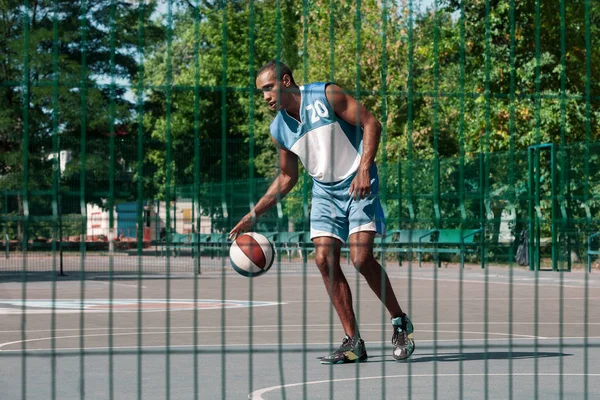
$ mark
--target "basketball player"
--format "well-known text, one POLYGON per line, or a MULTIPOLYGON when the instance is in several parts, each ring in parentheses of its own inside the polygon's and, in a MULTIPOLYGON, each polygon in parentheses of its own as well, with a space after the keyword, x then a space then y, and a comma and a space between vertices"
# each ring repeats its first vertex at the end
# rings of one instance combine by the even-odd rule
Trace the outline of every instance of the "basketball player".
POLYGON ((311 239, 315 246, 316 262, 346 335, 339 349, 320 360, 324 364, 333 364, 365 361, 368 357, 364 341, 361 339, 353 307, 350 287, 340 267, 340 251, 342 244, 349 239, 350 257, 355 267, 365 278, 370 287, 385 305, 390 314, 394 332, 392 338, 394 360, 405 360, 411 356, 415 348, 412 323, 400 307, 385 271, 373 256, 374 235, 384 233, 384 217, 378 194, 378 174, 374 160, 380 140, 381 126, 374 116, 353 98, 333 83, 315 83, 298 87, 288 66, 272 59, 258 71, 256 83, 270 109, 278 113, 270 126, 272 138, 279 150, 279 173, 265 194, 250 212, 241 219, 230 232, 231 238, 249 230, 255 219, 276 204, 278 196, 284 197, 298 181, 298 158, 314 180, 310 221, 311 239))

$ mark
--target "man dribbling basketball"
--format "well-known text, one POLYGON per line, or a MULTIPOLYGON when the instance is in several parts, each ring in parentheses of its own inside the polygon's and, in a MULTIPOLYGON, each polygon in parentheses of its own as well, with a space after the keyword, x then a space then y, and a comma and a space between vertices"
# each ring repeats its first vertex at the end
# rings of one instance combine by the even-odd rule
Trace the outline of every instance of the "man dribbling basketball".
POLYGON ((385 271, 373 256, 374 235, 384 233, 384 217, 378 194, 378 173, 374 160, 380 140, 381 126, 374 116, 353 98, 333 83, 315 83, 298 87, 288 66, 273 60, 264 65, 257 74, 256 85, 262 91, 269 108, 278 112, 270 127, 272 138, 279 149, 279 173, 265 194, 248 214, 244 216, 230 232, 232 237, 249 230, 254 220, 276 204, 278 196, 283 197, 293 188, 298 179, 298 158, 314 180, 310 218, 311 224, 311 239, 315 245, 316 262, 346 335, 339 349, 320 360, 323 364, 331 364, 364 361, 368 358, 364 342, 361 338, 352 304, 350 287, 340 267, 340 250, 343 243, 349 239, 350 255, 353 265, 365 278, 370 287, 388 309, 394 331, 392 339, 394 360, 405 360, 411 356, 415 348, 412 323, 400 307, 385 271))

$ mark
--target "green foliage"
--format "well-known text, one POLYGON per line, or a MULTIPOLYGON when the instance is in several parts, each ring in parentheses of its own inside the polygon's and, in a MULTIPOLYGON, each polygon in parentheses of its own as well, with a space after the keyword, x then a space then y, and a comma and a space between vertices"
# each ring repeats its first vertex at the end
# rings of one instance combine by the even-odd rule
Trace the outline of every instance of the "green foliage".
POLYGON ((152 183, 154 193, 164 193, 166 183, 166 149, 169 145, 173 156, 171 187, 191 182, 195 180, 212 181, 247 178, 252 173, 248 167, 249 141, 254 143, 254 173, 272 175, 275 166, 268 128, 270 119, 254 88, 255 71, 265 62, 276 55, 277 23, 275 1, 257 2, 252 10, 246 2, 228 2, 224 8, 202 5, 197 11, 185 6, 173 14, 171 42, 164 41, 145 61, 144 85, 152 88, 146 92, 144 128, 155 144, 146 154, 145 162, 157 171, 152 183), (193 177, 194 146, 195 122, 199 133, 201 156, 200 177, 193 177), (167 84, 174 88, 167 99, 167 84), (172 141, 166 143, 168 130, 172 141), (197 95, 193 89, 197 83, 199 87, 197 95), (250 52, 250 44, 254 51, 250 52))
MULTIPOLYGON (((297 82, 334 81, 362 102, 382 122, 384 130, 378 158, 391 226, 415 219, 429 225, 435 217, 434 206, 439 201, 442 220, 454 224, 479 221, 511 204, 524 217, 527 201, 527 146, 550 142, 560 146, 559 171, 562 198, 568 194, 574 220, 587 221, 600 211, 597 152, 576 146, 600 141, 600 54, 595 50, 600 32, 600 3, 583 1, 553 2, 498 0, 439 0, 423 11, 417 2, 311 0, 303 2, 267 0, 214 2, 187 0, 173 1, 171 10, 162 2, 144 2, 40 0, 32 2, 26 19, 21 1, 0 1, 0 41, 5 51, 0 55, 0 189, 17 193, 10 211, 23 216, 25 190, 48 194, 29 197, 29 207, 50 214, 58 181, 56 150, 69 150, 72 156, 60 180, 61 188, 76 200, 65 203, 65 213, 80 213, 77 194, 84 194, 85 201, 103 205, 137 199, 136 183, 142 179, 143 197, 156 200, 175 197, 181 187, 199 187, 202 209, 212 215, 221 215, 219 226, 224 229, 262 195, 262 185, 251 185, 233 198, 227 182, 272 179, 277 173, 277 151, 270 140, 269 125, 273 117, 255 87, 256 70, 266 61, 276 57, 291 65, 297 82), (226 215, 221 206, 224 200, 235 202, 226 215), (138 136, 142 140, 143 158, 138 159, 138 136), (485 190, 485 202, 475 199, 485 190), (24 133, 28 139, 28 149, 23 148, 24 133)), ((284 202, 284 214, 299 228, 304 226, 310 190, 310 182, 297 185, 284 202)), ((541 190, 549 191, 546 169, 541 190)), ((545 200, 542 205, 545 213, 551 204, 545 200)))
POLYGON ((52 198, 50 194, 58 190, 58 151, 67 150, 72 158, 62 175, 61 190, 85 192, 85 201, 102 204, 102 198, 109 198, 109 171, 111 163, 116 166, 116 184, 113 190, 113 199, 131 196, 130 179, 126 171, 136 160, 120 151, 117 140, 113 157, 109 138, 115 132, 127 136, 131 131, 133 106, 124 99, 125 88, 110 85, 108 76, 127 79, 135 77, 137 70, 134 49, 138 39, 137 26, 140 14, 142 24, 147 24, 146 39, 150 51, 157 31, 148 19, 155 5, 154 1, 145 3, 141 11, 129 3, 106 0, 83 2, 39 0, 29 3, 29 9, 25 9, 22 2, 4 1, 0 4, 0 29, 3 33, 0 78, 2 82, 0 99, 0 180, 2 189, 18 191, 18 215, 23 215, 25 205, 25 191, 45 192, 50 195, 37 198, 31 194, 28 205, 31 210, 49 209, 52 198), (23 147, 26 134, 28 147, 23 147), (119 175, 125 175, 125 179, 118 179, 119 175), (86 139, 85 146, 80 141, 86 139))

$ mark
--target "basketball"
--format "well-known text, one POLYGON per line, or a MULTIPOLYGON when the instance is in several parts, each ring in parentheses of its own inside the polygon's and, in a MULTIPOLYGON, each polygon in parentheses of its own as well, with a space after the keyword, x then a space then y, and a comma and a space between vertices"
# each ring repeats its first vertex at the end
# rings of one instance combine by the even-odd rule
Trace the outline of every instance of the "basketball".
POLYGON ((273 264, 274 258, 274 248, 272 243, 264 235, 254 232, 249 232, 238 236, 232 244, 230 248, 230 261, 235 271, 244 276, 249 277, 254 277, 259 276, 267 272, 273 264))

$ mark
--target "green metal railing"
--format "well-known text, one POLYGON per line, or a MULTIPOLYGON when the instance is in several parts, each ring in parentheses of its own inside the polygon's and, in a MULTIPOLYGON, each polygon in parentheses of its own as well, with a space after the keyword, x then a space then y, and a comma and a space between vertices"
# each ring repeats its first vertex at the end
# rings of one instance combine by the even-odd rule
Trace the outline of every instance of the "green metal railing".
MULTIPOLYGON (((547 3, 509 0, 473 2, 435 0, 428 2, 302 0, 199 1, 26 0, 0 3, 2 47, 0 54, 0 218, 3 256, 0 260, 0 286, 8 289, 0 301, 19 301, 20 314, 7 317, 8 328, 0 333, 0 365, 8 371, 17 358, 20 366, 17 398, 63 398, 62 361, 77 348, 77 389, 66 397, 119 399, 124 385, 118 374, 123 354, 134 355, 135 382, 129 382, 131 398, 180 398, 178 327, 192 325, 187 370, 194 370, 188 398, 205 398, 207 393, 225 399, 277 383, 280 398, 295 398, 284 385, 301 381, 301 398, 310 398, 313 363, 311 344, 311 277, 318 273, 306 234, 302 257, 277 257, 272 293, 252 279, 239 286, 228 264, 226 239, 217 247, 194 241, 187 247, 177 248, 176 235, 224 235, 255 205, 279 171, 277 150, 270 140, 269 125, 273 118, 255 85, 256 71, 272 57, 290 64, 300 85, 318 81, 335 81, 375 115, 383 127, 377 162, 387 230, 483 230, 482 251, 439 254, 445 268, 437 269, 431 254, 424 254, 423 274, 431 273, 430 349, 432 358, 430 398, 442 397, 446 371, 442 366, 443 303, 447 274, 464 259, 468 268, 456 271, 457 343, 451 350, 461 354, 470 351, 467 307, 472 269, 484 268, 476 298, 482 298, 481 335, 483 398, 493 397, 493 317, 499 312, 493 298, 503 296, 507 299, 508 398, 518 397, 515 353, 520 349, 518 317, 532 322, 533 354, 541 354, 544 296, 557 298, 559 395, 567 394, 565 347, 583 351, 583 386, 574 389, 586 399, 595 396, 588 352, 596 349, 588 319, 595 316, 587 273, 576 311, 582 313, 581 344, 569 341, 568 291, 562 272, 595 271, 596 253, 590 252, 600 227, 600 68, 598 53, 600 3, 591 1, 547 3), (248 328, 240 340, 238 313, 222 306, 211 323, 218 324, 218 343, 211 348, 203 345, 206 292, 225 303, 234 291, 250 303, 270 299, 277 304, 277 312, 268 316, 252 308, 242 317, 248 328), (37 384, 38 342, 40 330, 49 331, 49 389, 37 384), (535 286, 528 314, 520 314, 518 276, 531 278, 535 286), (287 278, 300 274, 293 288, 301 305, 293 323, 287 319, 287 278), (101 295, 108 302, 104 320, 85 310, 86 301, 96 301, 98 280, 107 284, 101 295), (141 300, 156 299, 151 289, 165 298, 160 322, 146 316, 141 300), (247 381, 243 390, 229 389, 236 381, 227 370, 241 353, 247 381), (39 318, 25 302, 46 296, 52 305, 49 319, 39 318), (120 296, 139 300, 134 319, 125 322, 118 310, 120 296), (187 323, 181 323, 176 304, 183 292, 195 305, 187 323), (515 262, 521 231, 527 231, 529 264, 519 265, 515 262), (493 269, 508 269, 508 293, 495 293, 493 269), (72 295, 78 302, 74 321, 65 319, 57 304, 72 295), (207 388, 202 357, 215 356, 214 392, 207 388), (106 388, 93 382, 97 355, 106 356, 106 388), (538 273, 551 268, 560 290, 546 293, 538 273), (262 326, 274 319, 273 349, 262 348, 262 326), (257 364, 273 353, 272 381, 264 382, 257 364), (164 331, 164 346, 153 351, 149 320, 164 331), (95 336, 88 329, 107 328, 106 348, 95 354, 95 336), (300 376, 289 375, 287 355, 301 352, 300 376), (122 354, 119 332, 128 327, 135 339, 122 354), (153 393, 144 379, 147 373, 161 383, 164 393, 153 393), (157 374, 146 358, 159 354, 165 370, 157 374), (290 344, 287 325, 301 325, 297 343, 290 344), (124 295, 117 280, 132 278, 136 287, 124 295), (18 342, 18 357, 3 348, 18 342), (237 340, 247 347, 231 351, 232 341, 237 340), (69 347, 62 342, 67 335, 75 338, 69 347), (63 292, 65 282, 78 284, 63 292)), ((310 232, 311 178, 302 168, 299 184, 255 223, 257 232, 310 232)), ((400 251, 378 259, 389 274, 400 274, 408 300, 405 310, 410 316, 424 311, 411 300, 424 295, 409 253, 400 251), (399 254, 409 263, 396 263, 399 254)), ((377 369, 376 399, 393 396, 387 376, 397 372, 385 361, 377 369)), ((411 399, 424 395, 413 381, 423 374, 417 363, 405 366, 404 394, 411 399)), ((336 346, 338 325, 330 305, 323 314, 327 352, 336 346)), ((360 379, 376 375, 368 364, 352 371, 355 398, 374 385, 360 379)), ((469 364, 459 359, 458 398, 470 397, 469 364)), ((532 398, 545 398, 539 357, 535 357, 532 398)), ((335 396, 339 371, 331 368, 323 374, 330 399, 335 396)), ((352 288, 357 305, 369 299, 358 283, 352 288)), ((358 317, 367 319, 377 311, 357 308, 358 317)), ((381 306, 377 319, 385 327, 389 317, 381 306)), ((380 342, 388 342, 388 332, 381 328, 380 342)), ((358 270, 347 276, 360 283, 358 270)))

